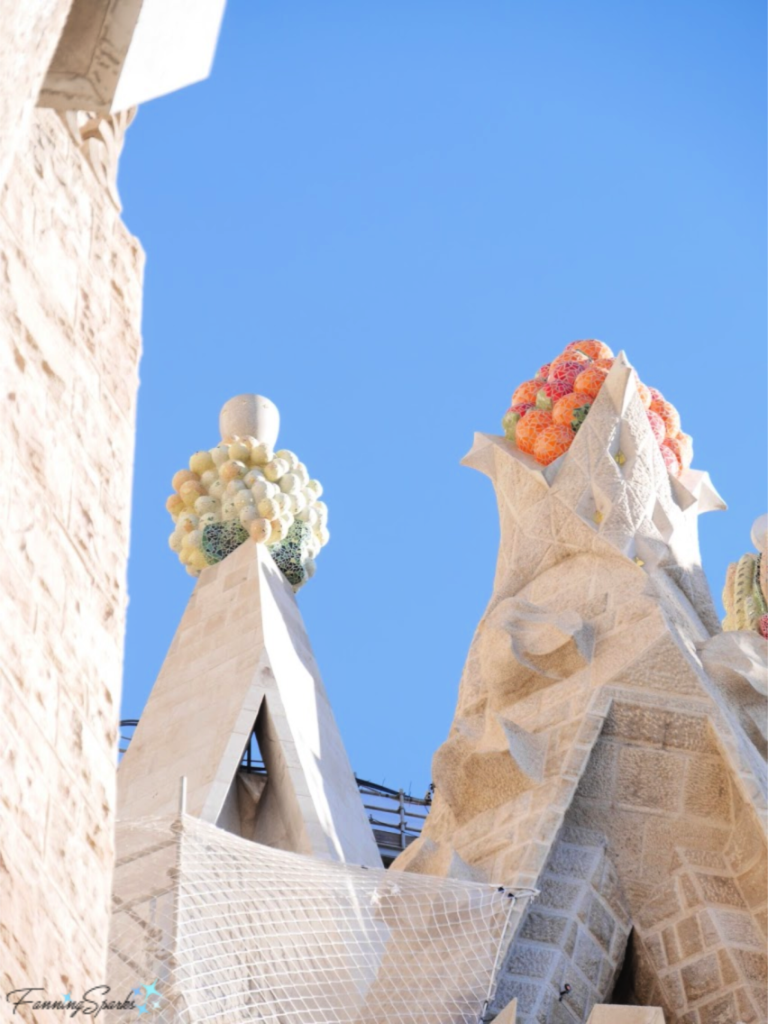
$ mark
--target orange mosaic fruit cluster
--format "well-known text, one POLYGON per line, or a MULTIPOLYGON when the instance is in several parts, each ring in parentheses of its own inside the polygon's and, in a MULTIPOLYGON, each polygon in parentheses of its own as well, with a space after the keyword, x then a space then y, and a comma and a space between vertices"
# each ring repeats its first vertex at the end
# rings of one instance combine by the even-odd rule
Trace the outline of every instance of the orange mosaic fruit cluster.
MULTIPOLYGON (((510 407, 502 420, 505 436, 523 452, 532 456, 540 465, 548 465, 567 452, 614 364, 613 352, 605 343, 593 338, 572 342, 550 362, 541 366, 534 377, 520 384, 513 393, 510 407)), ((692 438, 681 430, 680 416, 675 407, 656 389, 644 385, 635 374, 637 390, 664 462, 670 472, 677 476, 691 465, 693 454, 692 438)))

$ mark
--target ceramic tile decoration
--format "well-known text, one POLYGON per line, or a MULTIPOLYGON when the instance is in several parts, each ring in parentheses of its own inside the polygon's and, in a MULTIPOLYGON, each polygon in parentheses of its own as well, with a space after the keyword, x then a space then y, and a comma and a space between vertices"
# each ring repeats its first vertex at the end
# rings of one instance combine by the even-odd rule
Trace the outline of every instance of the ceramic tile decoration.
POLYGON ((219 418, 224 440, 209 450, 196 451, 189 459, 189 468, 180 470, 172 478, 173 492, 165 503, 175 525, 168 543, 190 575, 197 576, 207 567, 219 562, 250 537, 256 543, 265 545, 296 591, 314 574, 316 557, 329 539, 327 506, 321 499, 323 489, 318 480, 310 478, 306 465, 289 449, 274 450, 280 418, 272 402, 258 395, 240 395, 226 403, 219 418), (228 433, 232 426, 258 431, 268 440, 261 440, 253 434, 228 433))
MULTIPOLYGON (((595 339, 570 342, 562 352, 549 363, 542 365, 533 378, 520 384, 513 393, 510 407, 501 420, 506 438, 516 444, 520 451, 532 456, 540 465, 549 465, 569 449, 600 391, 614 362, 613 352, 606 344, 595 339)), ((675 408, 658 390, 645 386, 633 370, 636 387, 667 469, 677 476, 690 467, 693 456, 692 438, 681 431, 680 416, 675 408)))

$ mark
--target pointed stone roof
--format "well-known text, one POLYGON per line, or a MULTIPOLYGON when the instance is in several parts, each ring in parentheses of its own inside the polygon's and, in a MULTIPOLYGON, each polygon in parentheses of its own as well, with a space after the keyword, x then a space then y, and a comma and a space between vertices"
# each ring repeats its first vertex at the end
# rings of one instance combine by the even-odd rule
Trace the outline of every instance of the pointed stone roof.
POLYGON ((701 512, 726 508, 706 472, 688 469, 677 479, 666 469, 636 386, 636 374, 623 352, 617 356, 603 386, 569 450, 545 468, 503 437, 476 433, 473 447, 461 462, 491 477, 498 497, 502 536, 495 589, 500 597, 515 593, 533 576, 573 553, 590 551, 629 559, 640 569, 664 568, 688 597, 709 632, 719 631, 719 622, 701 566, 696 519, 701 512))

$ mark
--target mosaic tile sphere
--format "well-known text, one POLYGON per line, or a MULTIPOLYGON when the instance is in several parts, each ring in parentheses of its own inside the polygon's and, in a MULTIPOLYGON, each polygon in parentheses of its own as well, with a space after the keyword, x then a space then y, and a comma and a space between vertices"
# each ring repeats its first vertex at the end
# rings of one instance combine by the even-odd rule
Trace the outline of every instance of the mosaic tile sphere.
POLYGON ((173 492, 165 503, 175 527, 168 544, 188 573, 194 576, 225 558, 248 539, 264 544, 295 591, 314 574, 316 556, 329 539, 327 506, 320 498, 323 492, 322 485, 313 478, 295 453, 283 448, 275 454, 270 446, 253 437, 232 436, 208 451, 197 451, 189 459, 189 469, 180 469, 172 479, 173 492))

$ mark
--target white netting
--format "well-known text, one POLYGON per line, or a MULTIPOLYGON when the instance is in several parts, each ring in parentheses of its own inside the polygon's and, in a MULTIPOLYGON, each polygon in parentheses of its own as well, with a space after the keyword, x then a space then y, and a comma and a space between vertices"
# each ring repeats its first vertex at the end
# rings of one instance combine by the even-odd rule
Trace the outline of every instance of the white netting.
MULTIPOLYGON (((165 1024, 272 1022, 279 1024, 476 1024, 481 1013, 512 901, 510 892, 488 885, 332 863, 255 844, 187 816, 180 822, 150 820, 118 825, 115 894, 108 975, 112 999, 130 995, 135 1005, 147 1007, 140 1019, 165 1024)), ((109 1015, 111 1020, 135 1020, 137 1009, 109 1015)))

